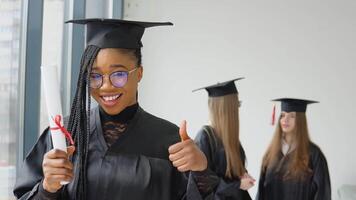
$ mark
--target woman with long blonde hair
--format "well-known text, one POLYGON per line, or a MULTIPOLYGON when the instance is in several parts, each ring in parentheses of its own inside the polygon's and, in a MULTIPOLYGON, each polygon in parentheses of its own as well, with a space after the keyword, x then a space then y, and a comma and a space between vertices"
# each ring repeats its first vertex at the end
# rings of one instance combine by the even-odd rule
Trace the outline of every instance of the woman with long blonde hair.
POLYGON ((274 99, 274 101, 281 101, 281 114, 272 141, 263 158, 257 196, 257 200, 331 200, 331 193, 329 173, 326 159, 319 147, 310 140, 305 112, 308 104, 318 102, 314 101, 288 98, 274 99))
MULTIPOLYGON (((239 78, 229 81, 198 89, 206 89, 208 93, 209 97, 208 101, 211 124, 202 128, 198 133, 195 139, 195 143, 204 154, 208 163, 198 170, 191 170, 187 189, 187 193, 195 200, 204 199, 235 200, 246 199, 251 199, 247 190, 253 186, 255 181, 247 172, 245 165, 246 156, 239 139, 239 108, 240 104, 238 96, 238 92, 233 81, 243 79, 239 78)), ((180 169, 184 168, 189 162, 184 160, 191 160, 192 154, 186 153, 186 156, 179 156, 185 152, 190 151, 188 147, 186 151, 183 147, 181 151, 170 155, 173 165, 180 169)))

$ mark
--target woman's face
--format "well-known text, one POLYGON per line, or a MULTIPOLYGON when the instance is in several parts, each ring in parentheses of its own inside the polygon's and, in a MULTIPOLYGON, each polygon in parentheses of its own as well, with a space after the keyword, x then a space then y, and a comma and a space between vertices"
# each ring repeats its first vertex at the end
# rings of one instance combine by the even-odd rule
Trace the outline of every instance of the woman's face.
POLYGON ((286 112, 282 111, 280 120, 280 124, 283 132, 286 133, 290 133, 294 130, 296 121, 296 112, 286 112))
MULTIPOLYGON (((113 115, 118 114, 128 106, 135 104, 137 102, 136 95, 138 84, 142 77, 143 70, 141 66, 135 70, 137 62, 133 55, 126 53, 121 52, 119 49, 107 48, 100 50, 93 65, 92 72, 93 77, 95 77, 96 80, 100 79, 100 75, 103 75, 103 81, 101 87, 97 88, 91 88, 91 94, 92 96, 104 110, 107 114, 113 115), (119 88, 114 86, 111 81, 109 77, 112 73, 120 71, 124 72, 128 72, 132 70, 132 72, 128 74, 126 84, 119 88)), ((93 82, 93 78, 92 77, 90 82, 93 82)), ((114 78, 119 76, 111 76, 114 78)))

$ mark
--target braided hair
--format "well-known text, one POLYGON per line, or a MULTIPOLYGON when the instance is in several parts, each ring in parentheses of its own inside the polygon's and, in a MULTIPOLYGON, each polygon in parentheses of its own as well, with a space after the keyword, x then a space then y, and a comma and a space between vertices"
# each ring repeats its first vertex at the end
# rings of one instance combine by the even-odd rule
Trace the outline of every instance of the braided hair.
MULTIPOLYGON (((77 86, 71 109, 68 125, 68 130, 72 135, 74 139, 76 147, 76 151, 75 152, 77 161, 75 166, 77 171, 76 176, 75 189, 76 193, 75 195, 75 199, 80 200, 86 200, 87 176, 87 165, 89 145, 90 123, 90 108, 91 104, 90 91, 90 75, 92 68, 94 62, 100 50, 100 48, 92 45, 88 45, 83 54, 81 59, 79 77, 78 76, 77 86)), ((137 66, 141 66, 141 49, 120 49, 123 53, 127 53, 133 56, 137 61, 137 66)))

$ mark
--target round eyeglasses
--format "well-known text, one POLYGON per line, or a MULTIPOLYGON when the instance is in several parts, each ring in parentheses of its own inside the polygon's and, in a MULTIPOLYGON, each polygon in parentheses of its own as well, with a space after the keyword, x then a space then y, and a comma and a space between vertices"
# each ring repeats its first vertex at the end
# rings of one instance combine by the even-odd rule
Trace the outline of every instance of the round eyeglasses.
MULTIPOLYGON (((135 68, 129 71, 116 71, 112 73, 109 75, 109 79, 112 85, 117 88, 121 88, 122 87, 127 83, 128 79, 128 75, 138 69, 138 67, 135 67, 135 68)), ((96 89, 100 88, 103 84, 103 80, 105 75, 104 75, 97 73, 91 73, 90 76, 90 88, 96 89)))

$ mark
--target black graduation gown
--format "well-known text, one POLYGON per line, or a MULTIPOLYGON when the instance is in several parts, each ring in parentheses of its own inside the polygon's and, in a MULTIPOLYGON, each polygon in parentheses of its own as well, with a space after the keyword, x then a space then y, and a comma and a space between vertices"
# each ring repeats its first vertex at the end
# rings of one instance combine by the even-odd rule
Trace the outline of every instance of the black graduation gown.
MULTIPOLYGON (((109 148, 107 146, 103 136, 99 112, 98 107, 91 111, 89 154, 88 160, 87 185, 87 196, 88 200, 122 199, 139 200, 143 199, 162 200, 176 200, 184 198, 186 187, 186 178, 174 168, 168 158, 168 147, 173 144, 180 141, 177 126, 169 122, 151 115, 139 107, 135 115, 129 124, 122 136, 109 148)), ((38 191, 38 187, 43 178, 42 165, 43 155, 52 148, 50 135, 47 129, 40 137, 36 144, 26 158, 20 171, 14 191, 15 196, 20 199, 29 199, 38 191)), ((72 182, 62 189, 62 193, 60 199, 74 199, 75 195, 73 180, 72 182)), ((74 156, 74 165, 76 160, 74 156)))
MULTIPOLYGON (((226 167, 227 166, 226 162, 225 151, 222 142, 216 136, 214 141, 210 144, 208 135, 203 128, 198 133, 195 139, 195 142, 204 153, 206 155, 208 162, 208 168, 206 172, 204 172, 208 180, 205 184, 209 187, 213 188, 209 194, 204 194, 204 196, 200 194, 198 188, 198 184, 196 176, 201 176, 201 173, 190 173, 189 178, 187 189, 187 195, 188 199, 196 200, 203 199, 208 200, 212 199, 217 200, 250 200, 251 198, 248 192, 240 189, 240 179, 232 180, 225 177, 226 167)), ((245 162, 246 158, 244 150, 240 144, 241 157, 245 167, 245 162)))
POLYGON ((289 157, 293 152, 285 156, 280 152, 279 163, 275 166, 281 165, 279 172, 276 172, 276 167, 273 167, 267 170, 263 170, 266 172, 261 172, 258 189, 257 200, 331 200, 331 190, 329 174, 326 158, 324 156, 319 147, 312 143, 310 145, 310 153, 309 168, 313 171, 308 177, 303 180, 299 180, 283 179, 283 175, 285 174, 287 165, 289 161, 289 157))

